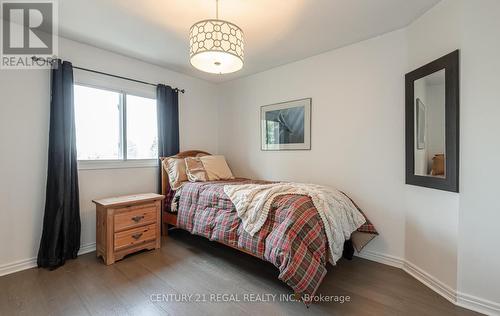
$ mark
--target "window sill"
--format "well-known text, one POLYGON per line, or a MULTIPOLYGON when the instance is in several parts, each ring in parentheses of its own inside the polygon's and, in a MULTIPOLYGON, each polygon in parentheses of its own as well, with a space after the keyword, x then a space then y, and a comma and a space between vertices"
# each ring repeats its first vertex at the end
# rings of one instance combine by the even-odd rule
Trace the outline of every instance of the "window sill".
POLYGON ((117 169, 140 168, 151 168, 159 166, 158 160, 154 159, 144 159, 140 160, 78 160, 78 170, 90 170, 113 169, 117 169))

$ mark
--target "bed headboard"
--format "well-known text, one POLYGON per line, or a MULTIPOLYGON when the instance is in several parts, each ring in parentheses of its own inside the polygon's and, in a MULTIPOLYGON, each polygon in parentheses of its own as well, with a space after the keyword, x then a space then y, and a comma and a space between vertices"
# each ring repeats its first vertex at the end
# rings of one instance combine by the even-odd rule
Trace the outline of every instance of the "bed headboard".
MULTIPOLYGON (((160 157, 161 175, 161 194, 167 197, 168 197, 171 191, 167 173, 163 167, 163 162, 167 157, 160 157)), ((177 155, 171 157, 181 158, 192 157, 194 157, 199 154, 211 155, 211 154, 203 151, 197 150, 190 150, 188 151, 179 152, 177 155)))

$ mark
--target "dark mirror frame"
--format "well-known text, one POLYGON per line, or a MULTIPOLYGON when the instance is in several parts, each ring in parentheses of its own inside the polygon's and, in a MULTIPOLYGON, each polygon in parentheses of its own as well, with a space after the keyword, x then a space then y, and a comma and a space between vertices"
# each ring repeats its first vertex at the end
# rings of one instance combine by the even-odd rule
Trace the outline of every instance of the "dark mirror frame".
POLYGON ((406 115, 405 119, 406 129, 406 184, 414 185, 454 192, 459 192, 459 49, 419 68, 405 75, 406 101, 406 115), (419 79, 434 73, 445 68, 445 157, 446 161, 445 166, 445 178, 415 175, 415 134, 414 117, 415 113, 414 94, 414 82, 419 79))

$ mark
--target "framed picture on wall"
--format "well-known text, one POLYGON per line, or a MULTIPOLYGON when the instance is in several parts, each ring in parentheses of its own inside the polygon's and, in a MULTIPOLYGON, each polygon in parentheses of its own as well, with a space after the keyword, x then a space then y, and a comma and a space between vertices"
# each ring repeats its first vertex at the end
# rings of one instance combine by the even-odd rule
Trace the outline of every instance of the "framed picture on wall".
POLYGON ((291 101, 263 106, 261 108, 261 149, 265 151, 282 150, 311 150, 311 110, 312 98, 291 101))
POLYGON ((416 119, 416 137, 417 149, 420 150, 425 149, 426 135, 426 109, 425 104, 419 99, 421 98, 417 98, 416 101, 416 114, 417 112, 416 119))

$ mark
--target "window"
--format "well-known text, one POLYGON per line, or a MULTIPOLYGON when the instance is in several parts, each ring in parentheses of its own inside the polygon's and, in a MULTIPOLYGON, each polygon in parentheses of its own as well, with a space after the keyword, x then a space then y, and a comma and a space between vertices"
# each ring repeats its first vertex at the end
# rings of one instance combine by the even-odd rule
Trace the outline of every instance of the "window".
POLYGON ((76 136, 78 160, 87 161, 119 160, 123 161, 136 160, 157 160, 158 154, 156 100, 139 96, 80 85, 74 85, 76 136))
POLYGON ((130 95, 126 95, 126 110, 127 158, 130 159, 156 159, 158 155, 157 118, 156 107, 156 100, 130 95))
POLYGON ((122 159, 121 140, 121 97, 120 93, 98 89, 81 86, 75 86, 74 93, 76 133, 78 160, 111 160, 122 159))

